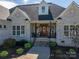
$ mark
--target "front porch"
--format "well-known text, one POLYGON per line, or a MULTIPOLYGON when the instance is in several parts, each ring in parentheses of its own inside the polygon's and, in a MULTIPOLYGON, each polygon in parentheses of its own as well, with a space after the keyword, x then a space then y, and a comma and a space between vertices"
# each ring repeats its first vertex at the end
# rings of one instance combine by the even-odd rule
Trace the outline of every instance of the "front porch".
POLYGON ((56 38, 56 23, 52 22, 54 23, 50 22, 46 23, 47 22, 43 23, 37 22, 38 23, 34 22, 36 23, 31 23, 31 37, 34 38, 56 38))
POLYGON ((35 43, 36 45, 40 45, 41 42, 41 46, 43 42, 43 45, 48 43, 50 41, 55 41, 56 39, 56 23, 54 22, 42 22, 38 21, 40 22, 32 22, 31 25, 31 40, 33 40, 34 41, 35 39, 35 43))

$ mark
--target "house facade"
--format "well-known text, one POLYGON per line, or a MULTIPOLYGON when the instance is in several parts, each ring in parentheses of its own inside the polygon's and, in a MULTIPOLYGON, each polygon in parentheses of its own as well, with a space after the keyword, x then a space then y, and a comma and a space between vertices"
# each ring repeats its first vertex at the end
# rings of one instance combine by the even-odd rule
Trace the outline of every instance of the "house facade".
POLYGON ((41 42, 39 43, 43 42, 56 41, 58 45, 63 46, 75 46, 75 42, 76 43, 78 47, 78 43, 79 29, 79 9, 78 4, 77 4, 74 2, 73 2, 66 8, 56 5, 57 4, 47 3, 46 1, 42 0, 40 3, 36 4, 20 5, 13 8, 9 10, 7 8, 0 6, 0 44, 2 44, 5 39, 10 38, 14 38, 18 41, 24 39, 29 41, 33 41, 36 40, 36 42, 41 42))

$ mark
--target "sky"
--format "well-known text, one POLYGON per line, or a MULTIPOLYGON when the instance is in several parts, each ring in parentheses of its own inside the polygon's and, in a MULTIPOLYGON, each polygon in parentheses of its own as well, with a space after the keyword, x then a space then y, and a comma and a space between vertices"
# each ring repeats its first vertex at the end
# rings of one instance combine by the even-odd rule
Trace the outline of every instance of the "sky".
MULTIPOLYGON (((10 3, 11 2, 15 3, 12 5, 14 6, 14 4, 20 5, 26 4, 30 4, 39 3, 43 0, 0 0, 0 1, 7 5, 9 3, 4 3, 6 1, 10 3)), ((67 8, 69 4, 73 1, 74 1, 78 4, 79 4, 79 0, 45 0, 46 2, 50 2, 58 5, 66 8, 66 6, 67 8)))

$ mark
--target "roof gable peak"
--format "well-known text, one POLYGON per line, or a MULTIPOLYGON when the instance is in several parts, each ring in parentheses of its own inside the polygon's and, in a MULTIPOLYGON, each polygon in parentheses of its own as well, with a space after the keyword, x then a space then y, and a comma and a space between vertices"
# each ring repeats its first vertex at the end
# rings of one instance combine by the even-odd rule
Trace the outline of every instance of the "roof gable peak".
POLYGON ((46 2, 47 1, 43 0, 41 2, 41 4, 46 4, 46 2))
POLYGON ((74 5, 78 7, 79 5, 74 1, 68 6, 70 6, 74 5))

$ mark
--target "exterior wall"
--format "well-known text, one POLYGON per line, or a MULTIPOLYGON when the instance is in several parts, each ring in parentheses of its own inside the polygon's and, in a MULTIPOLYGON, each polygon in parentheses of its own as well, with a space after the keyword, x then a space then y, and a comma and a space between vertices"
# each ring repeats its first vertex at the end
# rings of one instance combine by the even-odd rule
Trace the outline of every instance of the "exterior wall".
POLYGON ((9 18, 12 19, 11 30, 11 36, 17 40, 26 39, 26 40, 30 40, 30 25, 29 20, 24 20, 29 18, 28 17, 28 16, 23 13, 24 12, 19 9, 17 7, 9 18), (13 35, 12 32, 12 26, 25 26, 25 34, 23 35, 17 36, 19 35, 13 35))
POLYGON ((11 15, 9 13, 9 9, 6 8, 0 5, 0 19, 6 20, 9 15, 11 15))
POLYGON ((58 45, 67 46, 74 46, 74 42, 72 41, 73 40, 68 37, 64 36, 64 25, 79 25, 79 8, 77 7, 78 6, 72 3, 67 9, 68 10, 64 10, 66 11, 59 17, 63 18, 60 20, 58 20, 57 25, 57 41, 58 45), (63 41, 64 41, 64 43, 60 42, 63 41))
POLYGON ((2 44, 5 39, 10 38, 10 37, 11 33, 10 35, 11 29, 10 31, 11 25, 10 27, 11 22, 9 21, 4 20, 0 20, 0 25, 2 25, 2 28, 0 28, 0 44, 2 44), (6 28, 4 28, 4 25, 6 25, 6 28))

